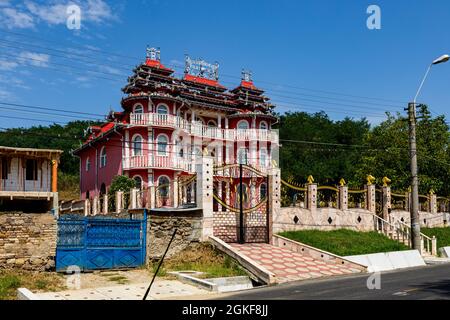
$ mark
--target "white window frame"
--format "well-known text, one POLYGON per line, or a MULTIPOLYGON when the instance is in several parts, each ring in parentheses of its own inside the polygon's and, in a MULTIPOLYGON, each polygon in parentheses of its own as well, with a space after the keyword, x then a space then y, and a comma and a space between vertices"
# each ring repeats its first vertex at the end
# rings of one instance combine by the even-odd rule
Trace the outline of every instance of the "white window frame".
POLYGON ((156 140, 157 150, 157 155, 160 156, 168 156, 169 150, 168 151, 169 145, 170 140, 167 134, 161 133, 157 136, 156 140), (159 140, 163 135, 166 139, 166 147, 164 153, 161 152, 159 148, 159 140))
POLYGON ((90 159, 89 155, 86 159, 85 166, 85 171, 88 172, 90 171, 90 165, 91 167, 90 159))
POLYGON ((156 106, 156 110, 155 110, 157 114, 162 114, 166 115, 170 114, 170 109, 168 105, 164 103, 160 103, 156 106), (160 113, 159 110, 160 107, 165 107, 166 111, 165 113, 160 113))
POLYGON ((240 130, 246 130, 250 128, 250 125, 248 121, 246 120, 242 120, 238 121, 237 125, 237 129, 240 130), (246 123, 246 128, 240 128, 240 124, 242 123, 246 123))
POLYGON ((143 135, 138 134, 134 134, 131 141, 131 152, 132 156, 139 156, 143 155, 143 146, 144 140, 142 136, 143 135), (136 139, 139 138, 141 139, 140 146, 140 153, 138 154, 136 154, 135 143, 135 139, 136 139))
POLYGON ((142 104, 140 103, 138 103, 134 105, 133 108, 133 113, 136 114, 140 114, 144 113, 144 108, 142 104), (141 110, 142 111, 138 112, 136 110, 139 106, 141 110))
POLYGON ((261 121, 259 125, 259 129, 264 130, 268 130, 269 126, 268 128, 268 123, 265 121, 261 121), (262 128, 263 123, 265 126, 265 128, 262 128))
POLYGON ((107 163, 107 157, 106 146, 103 146, 100 151, 100 155, 99 156, 100 160, 99 162, 100 164, 100 168, 102 168, 106 167, 107 163))

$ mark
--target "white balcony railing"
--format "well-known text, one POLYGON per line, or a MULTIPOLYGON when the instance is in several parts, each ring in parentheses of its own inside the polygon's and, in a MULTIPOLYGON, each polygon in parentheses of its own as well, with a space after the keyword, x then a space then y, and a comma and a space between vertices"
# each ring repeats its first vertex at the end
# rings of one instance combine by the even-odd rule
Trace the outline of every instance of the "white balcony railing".
POLYGON ((163 168, 176 170, 180 170, 188 172, 193 172, 193 163, 184 159, 174 158, 167 156, 156 156, 151 154, 149 155, 145 155, 125 157, 123 160, 123 169, 125 170, 139 168, 163 168))
POLYGON ((257 140, 258 141, 269 141, 274 143, 278 143, 278 133, 274 131, 262 129, 226 129, 214 127, 209 127, 198 121, 194 122, 189 122, 178 116, 168 114, 146 113, 139 114, 131 113, 130 116, 130 124, 133 125, 151 126, 166 127, 183 130, 189 134, 203 138, 239 141, 257 140))

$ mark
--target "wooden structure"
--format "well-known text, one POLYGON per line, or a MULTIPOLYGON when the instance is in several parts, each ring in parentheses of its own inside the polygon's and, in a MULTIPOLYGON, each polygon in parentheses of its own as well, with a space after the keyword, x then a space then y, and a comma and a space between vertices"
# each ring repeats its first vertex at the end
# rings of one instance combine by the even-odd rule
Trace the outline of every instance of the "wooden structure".
POLYGON ((0 209, 5 210, 12 210, 23 211, 25 206, 38 210, 46 210, 58 207, 57 173, 60 156, 63 151, 50 149, 20 148, 0 146, 0 209), (40 205, 35 207, 34 201, 39 201, 40 205))

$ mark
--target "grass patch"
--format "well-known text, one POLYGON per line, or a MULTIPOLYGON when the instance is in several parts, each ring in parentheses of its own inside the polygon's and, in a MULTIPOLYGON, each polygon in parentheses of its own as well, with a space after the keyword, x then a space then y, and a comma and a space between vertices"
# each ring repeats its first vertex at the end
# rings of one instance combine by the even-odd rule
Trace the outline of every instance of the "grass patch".
MULTIPOLYGON (((248 275, 245 271, 237 262, 213 247, 211 244, 203 243, 198 243, 190 246, 173 257, 166 259, 159 271, 158 276, 167 276, 167 272, 172 271, 192 270, 206 273, 202 276, 208 278, 226 277, 248 275)), ((159 261, 155 261, 151 267, 155 273, 159 261)))
POLYGON ((24 286, 32 291, 56 291, 65 289, 64 281, 63 277, 55 273, 44 273, 8 270, 0 270, 0 300, 15 300, 17 297, 17 289, 24 286))
POLYGON ((430 237, 436 236, 437 240, 437 248, 445 247, 446 246, 450 246, 450 227, 440 227, 438 228, 421 228, 421 232, 426 235, 430 237))
POLYGON ((117 282, 119 284, 125 284, 129 283, 129 281, 127 277, 120 275, 115 275, 117 276, 112 276, 108 277, 108 280, 113 282, 117 282))
POLYGON ((410 249, 405 245, 376 232, 360 232, 344 229, 338 229, 340 230, 324 231, 315 230, 293 231, 280 233, 281 236, 310 245, 317 248, 342 256, 365 254, 394 251, 406 250, 410 249))

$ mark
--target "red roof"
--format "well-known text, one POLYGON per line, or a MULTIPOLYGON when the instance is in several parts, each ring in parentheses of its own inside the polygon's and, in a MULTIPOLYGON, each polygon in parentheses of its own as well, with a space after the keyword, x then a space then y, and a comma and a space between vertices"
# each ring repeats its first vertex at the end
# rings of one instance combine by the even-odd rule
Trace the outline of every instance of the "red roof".
POLYGON ((253 89, 257 89, 254 85, 252 81, 246 81, 242 80, 241 82, 241 86, 246 88, 253 89))
POLYGON ((184 79, 184 80, 198 83, 210 86, 216 87, 225 88, 225 87, 218 83, 218 81, 200 77, 197 77, 189 74, 185 74, 184 79))
POLYGON ((166 70, 174 72, 173 71, 173 70, 166 67, 159 61, 158 60, 154 60, 147 58, 145 64, 148 66, 152 67, 166 70))

